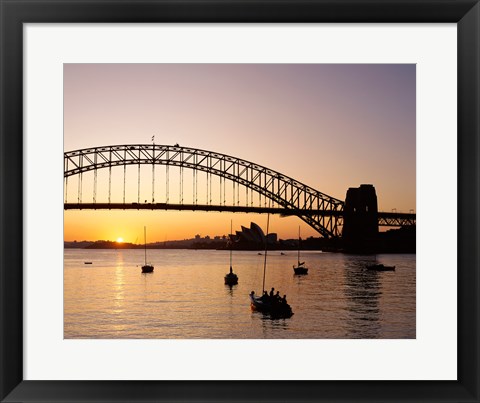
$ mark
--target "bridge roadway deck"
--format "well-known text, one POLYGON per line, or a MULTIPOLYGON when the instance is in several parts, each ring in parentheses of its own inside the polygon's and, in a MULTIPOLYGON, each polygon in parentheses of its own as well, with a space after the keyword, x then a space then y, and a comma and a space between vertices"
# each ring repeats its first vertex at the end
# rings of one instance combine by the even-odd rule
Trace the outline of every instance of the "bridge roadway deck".
MULTIPOLYGON (((304 209, 295 209, 272 207, 238 206, 189 204, 160 203, 64 203, 64 210, 162 210, 210 211, 223 212, 258 213, 265 213, 278 214, 286 216, 318 215, 322 216, 343 217, 343 211, 304 209)), ((408 222, 415 223, 416 215, 412 213, 382 212, 378 212, 378 216, 380 224, 389 226, 388 222, 394 220, 397 222, 408 222)))
POLYGON ((276 208, 267 207, 215 205, 187 204, 161 203, 73 203, 64 203, 64 210, 89 210, 93 209, 98 210, 176 210, 199 211, 233 212, 250 213, 266 213, 286 215, 305 215, 305 213, 329 216, 341 216, 341 211, 310 210, 298 209, 276 208))

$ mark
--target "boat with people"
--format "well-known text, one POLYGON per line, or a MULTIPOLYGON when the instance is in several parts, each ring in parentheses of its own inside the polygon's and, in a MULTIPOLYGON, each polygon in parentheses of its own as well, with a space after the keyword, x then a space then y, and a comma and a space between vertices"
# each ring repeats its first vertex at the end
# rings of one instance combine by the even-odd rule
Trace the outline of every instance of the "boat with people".
MULTIPOLYGON (((249 294, 251 309, 252 311, 256 311, 268 315, 273 319, 290 318, 293 314, 291 306, 287 303, 286 296, 280 297, 279 291, 275 294, 275 289, 272 287, 269 295, 265 289, 266 268, 268 244, 267 238, 265 238, 264 268, 263 273, 262 295, 256 295, 254 291, 249 294)), ((269 213, 267 219, 267 236, 269 229, 269 213)))
MULTIPOLYGON (((224 277, 224 281, 225 285, 227 285, 232 286, 238 284, 238 277, 234 272, 233 274, 232 265, 232 240, 229 236, 230 256, 230 266, 229 273, 227 273, 224 277)), ((231 227, 230 234, 232 234, 232 219, 231 222, 231 227)))
POLYGON ((300 247, 301 243, 300 230, 300 225, 299 227, 298 246, 297 266, 293 265, 294 274, 297 275, 304 275, 308 274, 308 269, 305 265, 305 262, 300 262, 300 247))
POLYGON ((383 271, 393 271, 395 270, 395 266, 387 266, 383 264, 371 264, 373 265, 368 265, 366 266, 368 270, 383 271))
POLYGON ((143 266, 142 267, 142 273, 150 273, 154 271, 154 266, 151 264, 147 264, 147 255, 146 236, 146 227, 144 227, 144 243, 145 257, 145 261, 143 266))
POLYGON ((285 294, 283 297, 279 297, 278 291, 276 295, 269 295, 265 290, 262 296, 256 296, 253 290, 250 294, 251 305, 251 309, 262 313, 270 315, 271 318, 289 318, 294 315, 291 307, 287 302, 285 294))

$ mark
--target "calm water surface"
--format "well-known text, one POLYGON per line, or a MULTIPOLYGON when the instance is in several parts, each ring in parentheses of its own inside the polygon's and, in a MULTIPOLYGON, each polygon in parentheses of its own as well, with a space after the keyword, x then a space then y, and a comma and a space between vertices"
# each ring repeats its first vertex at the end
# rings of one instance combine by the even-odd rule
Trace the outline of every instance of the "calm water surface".
POLYGON ((303 252, 302 258, 310 269, 307 276, 294 276, 292 266, 297 260, 297 252, 268 251, 266 289, 273 287, 285 295, 295 314, 291 318, 273 320, 250 310, 249 294, 251 290, 261 293, 264 257, 253 251, 234 251, 233 256, 233 270, 239 277, 239 283, 231 288, 224 285, 223 278, 229 267, 229 252, 210 250, 148 250, 148 259, 155 267, 155 272, 147 274, 140 273, 145 253, 141 250, 97 250, 65 249, 64 284, 64 338, 188 338, 252 339, 273 338, 416 338, 415 255, 388 255, 364 256, 316 252, 303 252), (395 272, 373 272, 365 269, 365 265, 376 261, 397 267, 395 272), (84 261, 91 261, 93 265, 85 265, 84 261))

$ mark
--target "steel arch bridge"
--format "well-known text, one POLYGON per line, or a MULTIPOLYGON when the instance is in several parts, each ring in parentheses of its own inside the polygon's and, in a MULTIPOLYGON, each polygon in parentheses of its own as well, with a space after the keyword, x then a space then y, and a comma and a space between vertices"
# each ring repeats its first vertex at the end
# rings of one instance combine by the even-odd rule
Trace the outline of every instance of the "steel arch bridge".
MULTIPOLYGON (((344 205, 343 201, 327 195, 281 173, 260 165, 235 157, 210 151, 176 145, 141 144, 115 145, 81 149, 64 153, 64 176, 67 187, 69 177, 79 175, 79 194, 81 194, 81 178, 84 173, 94 170, 96 183, 96 172, 101 169, 110 169, 109 184, 110 188, 112 166, 138 165, 139 175, 138 179, 140 188, 140 165, 158 165, 179 167, 220 177, 220 193, 223 179, 225 193, 225 179, 246 188, 263 196, 265 200, 269 200, 269 206, 259 207, 247 206, 225 206, 199 205, 195 202, 191 205, 180 204, 172 205, 165 203, 150 203, 146 206, 139 203, 133 203, 128 206, 124 203, 118 203, 116 208, 147 208, 178 209, 257 212, 270 212, 297 216, 326 238, 340 236, 343 219, 342 213, 344 205), (278 206, 277 208, 269 207, 272 202, 278 206)), ((80 195, 77 204, 65 203, 65 209, 98 208, 115 208, 115 204, 110 202, 106 204, 95 204, 95 188, 93 204, 81 203, 80 195)), ((152 171, 152 181, 154 181, 154 169, 152 171)), ((124 175, 124 196, 125 194, 125 173, 124 175)))

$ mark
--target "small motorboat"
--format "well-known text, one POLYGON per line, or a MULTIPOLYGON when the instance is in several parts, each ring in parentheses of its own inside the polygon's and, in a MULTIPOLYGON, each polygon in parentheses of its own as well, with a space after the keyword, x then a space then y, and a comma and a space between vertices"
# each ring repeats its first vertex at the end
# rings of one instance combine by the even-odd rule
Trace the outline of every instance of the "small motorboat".
POLYGON ((388 266, 381 264, 375 264, 371 265, 366 265, 367 269, 371 270, 380 271, 393 271, 395 270, 395 266, 388 266))
POLYGON ((90 265, 93 263, 91 262, 85 261, 84 264, 90 265))

